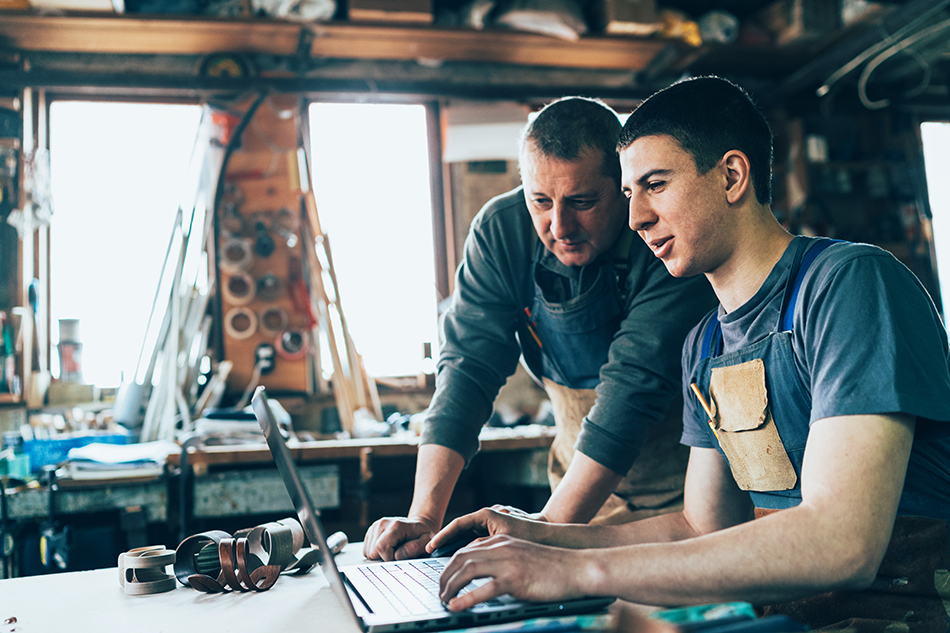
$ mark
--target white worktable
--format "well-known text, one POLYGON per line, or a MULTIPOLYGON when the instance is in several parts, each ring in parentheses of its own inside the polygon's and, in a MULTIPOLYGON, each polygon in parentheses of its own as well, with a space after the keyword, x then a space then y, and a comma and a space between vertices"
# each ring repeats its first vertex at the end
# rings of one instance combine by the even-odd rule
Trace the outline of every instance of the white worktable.
MULTIPOLYGON (((245 632, 310 633, 360 633, 360 628, 347 615, 318 568, 303 576, 282 575, 272 588, 263 592, 207 594, 178 583, 176 589, 164 593, 139 596, 126 595, 119 583, 117 567, 92 571, 76 572, 0 580, 0 633, 112 632, 145 633, 190 633, 194 631, 207 631, 213 633, 245 632)), ((337 558, 339 565, 361 562, 361 544, 351 544, 337 558)))
MULTIPOLYGON (((207 594, 178 583, 175 589, 164 593, 136 596, 126 594, 119 584, 118 567, 92 571, 74 572, 0 580, 0 633, 190 633, 194 632, 225 633, 361 633, 361 629, 330 588, 318 566, 303 576, 282 575, 270 590, 259 592, 207 594)), ((671 626, 641 619, 656 608, 624 603, 626 614, 621 619, 620 629, 625 633, 670 633, 671 626)), ((340 566, 363 562, 362 543, 350 543, 335 559, 340 566)))

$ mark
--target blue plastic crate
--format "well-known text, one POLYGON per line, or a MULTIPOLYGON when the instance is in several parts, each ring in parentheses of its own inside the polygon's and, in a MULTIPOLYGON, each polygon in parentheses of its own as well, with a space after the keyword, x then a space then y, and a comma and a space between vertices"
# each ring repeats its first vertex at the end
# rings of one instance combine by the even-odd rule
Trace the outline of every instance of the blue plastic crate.
POLYGON ((65 460, 70 449, 94 443, 127 444, 132 442, 131 434, 115 433, 84 433, 59 436, 54 438, 27 440, 23 442, 23 453, 30 456, 30 470, 34 473, 38 472, 46 465, 55 465, 65 460))

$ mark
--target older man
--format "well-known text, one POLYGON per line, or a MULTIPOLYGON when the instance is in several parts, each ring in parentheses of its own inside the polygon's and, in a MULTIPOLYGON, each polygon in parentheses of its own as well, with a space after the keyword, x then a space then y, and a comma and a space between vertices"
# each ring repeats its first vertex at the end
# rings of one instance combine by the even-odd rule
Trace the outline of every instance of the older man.
POLYGON ((439 357, 436 390, 421 439, 413 499, 407 518, 383 518, 370 527, 363 543, 366 557, 390 560, 425 555, 425 545, 441 526, 449 499, 462 469, 477 451, 479 430, 491 415, 494 399, 521 357, 529 371, 542 383, 553 404, 557 433, 548 469, 554 491, 539 518, 559 522, 587 522, 599 512, 598 522, 615 523, 677 509, 681 504, 687 451, 677 444, 682 427, 679 396, 678 354, 686 332, 715 302, 706 280, 674 280, 627 225, 626 203, 620 191, 620 168, 615 146, 621 127, 617 114, 599 101, 571 96, 547 105, 524 130, 520 163, 523 186, 489 201, 474 220, 468 237, 452 303, 444 321, 445 342, 439 357))

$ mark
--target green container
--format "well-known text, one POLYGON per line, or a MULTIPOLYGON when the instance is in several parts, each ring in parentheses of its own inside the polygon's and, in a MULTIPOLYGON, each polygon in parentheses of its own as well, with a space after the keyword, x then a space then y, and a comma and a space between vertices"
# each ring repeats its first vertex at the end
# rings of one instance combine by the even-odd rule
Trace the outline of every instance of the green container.
POLYGON ((0 475, 22 480, 26 480, 30 478, 30 457, 26 454, 19 454, 9 455, 9 454, 0 459, 0 475))

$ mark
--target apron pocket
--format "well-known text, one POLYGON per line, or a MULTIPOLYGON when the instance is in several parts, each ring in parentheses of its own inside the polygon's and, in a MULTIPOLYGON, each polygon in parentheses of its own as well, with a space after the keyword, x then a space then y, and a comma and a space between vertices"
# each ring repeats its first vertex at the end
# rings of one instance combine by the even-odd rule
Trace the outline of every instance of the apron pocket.
POLYGON ((761 492, 793 489, 797 482, 797 475, 786 451, 771 414, 765 380, 765 369, 762 359, 754 359, 737 365, 713 368, 711 372, 710 396, 718 440, 729 462, 734 477, 741 490, 761 492))

